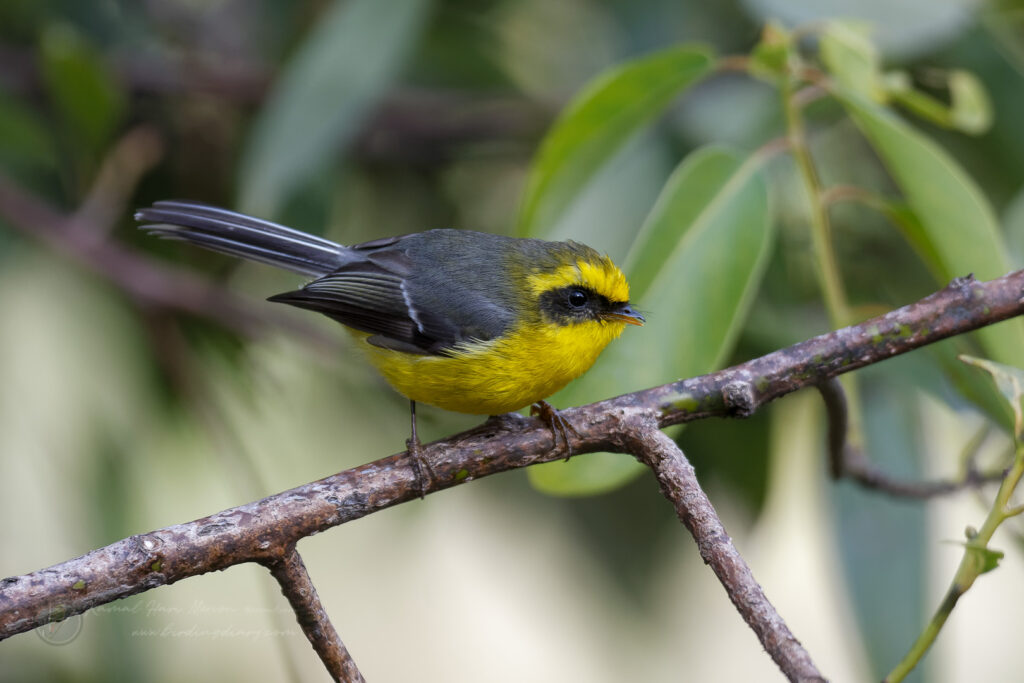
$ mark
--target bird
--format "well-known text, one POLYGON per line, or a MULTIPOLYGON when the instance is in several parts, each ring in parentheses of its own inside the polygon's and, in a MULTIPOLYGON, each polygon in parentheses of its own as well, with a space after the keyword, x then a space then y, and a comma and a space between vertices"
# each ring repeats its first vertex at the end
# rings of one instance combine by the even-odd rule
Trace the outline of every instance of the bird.
POLYGON ((528 407, 551 428, 556 449, 560 434, 570 455, 568 431, 576 431, 545 399, 591 368, 602 350, 629 325, 644 325, 645 317, 630 304, 628 280, 608 256, 578 242, 518 238, 467 230, 433 229, 345 246, 293 228, 201 202, 164 199, 134 213, 141 229, 158 237, 188 242, 217 252, 275 266, 313 279, 298 289, 271 296, 269 300, 321 313, 349 328, 367 359, 394 389, 410 401, 412 438, 406 441, 422 496, 427 486, 421 472, 430 469, 422 458, 416 427, 416 403, 424 403, 460 413, 498 415, 528 407))

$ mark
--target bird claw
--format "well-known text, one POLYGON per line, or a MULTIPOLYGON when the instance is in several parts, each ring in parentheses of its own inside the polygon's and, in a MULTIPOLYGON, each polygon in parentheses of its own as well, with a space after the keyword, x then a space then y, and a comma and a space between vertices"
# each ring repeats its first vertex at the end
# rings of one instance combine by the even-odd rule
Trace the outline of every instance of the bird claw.
POLYGON ((558 441, 560 436, 563 442, 566 453, 565 461, 569 460, 573 454, 569 436, 570 432, 577 437, 582 436, 565 417, 556 409, 545 401, 541 400, 532 405, 530 411, 530 415, 537 417, 541 420, 551 429, 553 437, 553 446, 552 451, 558 450, 558 441))
POLYGON ((422 450, 422 446, 418 439, 411 438, 406 440, 407 451, 414 474, 419 492, 419 496, 421 500, 425 499, 426 494, 434 480, 434 473, 427 460, 423 457, 422 450))

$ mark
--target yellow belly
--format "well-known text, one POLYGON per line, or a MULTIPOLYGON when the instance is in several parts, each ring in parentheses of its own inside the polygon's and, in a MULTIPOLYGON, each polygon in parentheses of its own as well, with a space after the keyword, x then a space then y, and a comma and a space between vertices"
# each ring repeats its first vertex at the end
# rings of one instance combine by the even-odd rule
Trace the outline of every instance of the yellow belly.
POLYGON ((415 355, 373 346, 365 341, 366 335, 357 333, 370 361, 399 393, 413 400, 458 412, 474 414, 499 414, 513 411, 548 397, 588 370, 606 345, 623 331, 624 323, 590 321, 566 326, 529 324, 498 339, 462 345, 449 356, 415 355))

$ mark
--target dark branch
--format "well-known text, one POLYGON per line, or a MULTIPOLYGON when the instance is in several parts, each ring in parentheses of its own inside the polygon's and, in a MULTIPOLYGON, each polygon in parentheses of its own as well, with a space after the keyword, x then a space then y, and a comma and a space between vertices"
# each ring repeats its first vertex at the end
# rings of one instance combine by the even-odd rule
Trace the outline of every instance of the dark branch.
POLYGON ((322 605, 301 558, 294 546, 289 546, 280 558, 263 562, 281 586, 282 591, 295 613, 298 623, 334 680, 343 683, 364 683, 364 679, 330 621, 322 605))
MULTIPOLYGON (((455 90, 406 88, 393 90, 385 96, 358 135, 354 149, 355 156, 374 162, 400 161, 407 164, 434 165, 448 161, 460 146, 479 142, 521 144, 525 156, 549 126, 556 112, 528 99, 512 95, 494 95, 455 90)), ((134 93, 177 99, 190 94, 216 98, 243 107, 258 104, 264 100, 277 74, 263 66, 217 55, 174 57, 146 53, 108 56, 108 63, 126 89, 134 93)), ((37 95, 44 89, 35 53, 0 44, 0 85, 22 96, 37 95)))
POLYGON ((693 467, 675 443, 653 425, 637 432, 633 441, 633 454, 653 470, 664 494, 674 506, 680 519, 696 540, 702 559, 711 567, 739 612, 758 637, 762 645, 790 681, 825 681, 804 649, 764 594, 748 566, 732 542, 711 503, 697 481, 693 467))
MULTIPOLYGON (((294 317, 256 306, 251 300, 234 295, 212 284, 190 271, 161 264, 136 251, 109 240, 106 236, 112 229, 114 220, 129 213, 125 208, 88 201, 75 215, 65 215, 25 190, 0 172, 0 219, 31 238, 41 240, 54 251, 69 257, 110 281, 142 307, 154 307, 209 318, 248 336, 259 336, 271 326, 292 330, 301 329, 301 334, 321 348, 336 349, 335 341, 315 326, 305 324, 294 317)), ((124 188, 133 187, 139 174, 145 166, 145 159, 135 158, 148 152, 137 147, 152 143, 148 136, 130 133, 125 138, 137 144, 118 143, 113 156, 104 162, 104 168, 115 166, 121 169, 121 173, 102 173, 89 196, 124 200, 128 195, 124 188), (116 185, 111 176, 118 177, 116 185)))
POLYGON ((1005 475, 1005 471, 983 474, 970 465, 960 480, 905 481, 892 477, 884 472, 873 463, 862 450, 847 442, 848 417, 846 396, 838 379, 832 378, 817 387, 824 401, 828 422, 828 451, 831 475, 834 479, 849 478, 867 488, 874 489, 895 496, 923 499, 948 494, 964 489, 1000 481, 1005 475))

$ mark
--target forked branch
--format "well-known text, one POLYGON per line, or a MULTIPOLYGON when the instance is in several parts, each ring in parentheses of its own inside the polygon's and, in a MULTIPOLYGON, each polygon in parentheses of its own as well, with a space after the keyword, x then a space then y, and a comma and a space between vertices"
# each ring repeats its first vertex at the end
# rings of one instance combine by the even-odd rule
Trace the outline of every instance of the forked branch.
MULTIPOLYGON (((713 416, 747 416, 767 402, 801 388, 819 386, 837 375, 1024 313, 1024 270, 987 282, 966 277, 917 302, 860 324, 838 330, 719 372, 656 387, 562 412, 578 432, 569 437, 574 454, 609 451, 635 454, 654 468, 661 484, 733 600, 786 675, 795 680, 820 678, 808 655, 759 593, 745 594, 753 579, 736 554, 678 450, 654 429, 713 416)), ((38 572, 0 580, 0 639, 41 626, 58 610, 67 616, 159 586, 245 562, 257 562, 274 568, 275 576, 305 577, 293 545, 303 537, 419 497, 421 488, 403 452, 206 518, 132 537, 38 572)), ((508 415, 422 449, 434 475, 428 493, 463 484, 481 477, 563 457, 553 447, 551 432, 536 419, 508 415)), ((299 600, 298 618, 324 627, 320 605, 299 600)), ((327 633, 324 648, 333 657, 341 645, 335 633, 327 633)))

